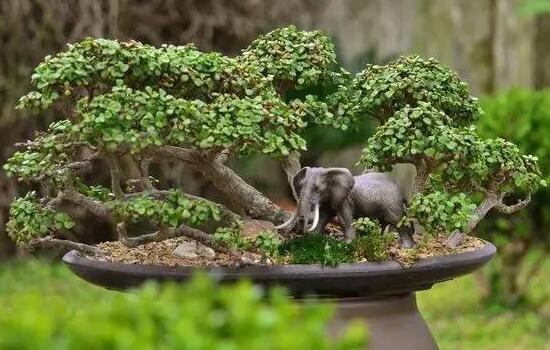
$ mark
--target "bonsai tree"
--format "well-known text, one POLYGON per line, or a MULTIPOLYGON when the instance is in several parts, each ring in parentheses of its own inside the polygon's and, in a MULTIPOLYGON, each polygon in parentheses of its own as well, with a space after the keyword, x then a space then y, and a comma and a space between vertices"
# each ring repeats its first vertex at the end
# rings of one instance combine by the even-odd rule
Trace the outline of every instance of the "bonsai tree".
POLYGON ((450 234, 447 245, 456 246, 461 243, 465 234, 470 234, 482 218, 492 209, 508 214, 525 207, 530 202, 531 194, 539 185, 545 185, 538 167, 536 157, 522 154, 516 145, 502 139, 482 139, 476 133, 474 122, 483 115, 476 98, 470 96, 466 84, 453 72, 441 65, 434 59, 424 60, 418 57, 403 57, 385 66, 370 66, 356 77, 351 85, 353 95, 348 104, 350 113, 371 115, 380 121, 380 125, 365 147, 360 161, 365 167, 386 170, 396 163, 412 163, 417 170, 407 215, 409 220, 416 220, 423 226, 427 235, 450 234), (513 194, 523 196, 516 204, 509 204, 505 198, 513 194))
POLYGON ((198 51, 193 45, 155 47, 132 41, 125 43, 102 39, 88 39, 70 46, 67 51, 45 59, 36 69, 31 80, 36 89, 23 97, 18 108, 51 109, 60 116, 47 130, 36 135, 34 139, 19 145, 23 149, 15 153, 5 166, 6 171, 22 180, 40 184, 41 192, 30 192, 12 203, 8 232, 20 244, 65 245, 87 251, 98 250, 57 238, 76 224, 60 209, 68 203, 83 208, 116 228, 119 238, 131 245, 183 235, 225 252, 229 250, 215 243, 213 236, 196 229, 207 220, 215 220, 228 227, 233 225, 239 216, 220 204, 186 194, 179 190, 157 191, 149 174, 150 164, 161 158, 181 162, 197 170, 224 194, 239 206, 244 216, 280 223, 289 215, 224 164, 229 156, 255 152, 278 159, 290 178, 300 168, 297 151, 305 149, 306 143, 299 133, 310 123, 337 123, 329 118, 317 118, 307 109, 316 107, 317 96, 309 95, 303 100, 285 101, 286 92, 304 87, 329 84, 343 77, 337 69, 333 43, 321 32, 302 32, 293 27, 276 30, 257 39, 240 56, 233 58, 198 51), (80 174, 99 163, 103 159, 110 168, 111 180, 110 188, 85 183, 80 174), (139 238, 127 237, 127 225, 144 219, 153 224, 155 231, 139 238), (138 170, 138 178, 129 178, 121 172, 121 160, 132 162, 138 170))
MULTIPOLYGON (((455 245, 460 243, 460 237, 471 232, 480 219, 493 207, 505 213, 517 210, 529 203, 529 195, 542 180, 534 157, 522 155, 514 145, 500 139, 483 140, 478 137, 472 124, 482 114, 476 100, 469 95, 466 85, 451 71, 432 59, 426 61, 417 57, 404 57, 386 66, 370 66, 354 77, 338 66, 332 41, 321 32, 303 32, 289 26, 260 36, 236 58, 201 52, 191 45, 154 47, 133 41, 125 43, 102 39, 88 39, 70 46, 67 51, 45 59, 36 69, 31 80, 36 89, 22 98, 19 108, 51 109, 61 116, 49 128, 21 146, 5 166, 7 171, 21 180, 39 183, 42 191, 29 193, 13 202, 8 230, 15 240, 24 245, 63 245, 89 252, 99 253, 98 248, 62 239, 75 223, 65 209, 67 204, 80 207, 108 222, 124 244, 131 246, 182 235, 230 255, 240 256, 239 250, 272 250, 276 237, 265 233, 252 242, 241 238, 242 219, 258 219, 280 224, 290 216, 263 194, 246 182, 227 165, 227 158, 253 152, 266 155, 280 162, 296 198, 292 180, 301 167, 299 153, 307 148, 302 133, 309 125, 320 124, 344 130, 357 125, 361 118, 374 117, 380 122, 375 134, 369 139, 359 162, 369 169, 387 170, 397 163, 413 163, 418 171, 406 220, 415 220, 425 227, 428 237, 455 231, 455 245), (150 165, 160 159, 179 161, 196 170, 239 207, 238 214, 222 205, 184 193, 180 189, 158 190, 149 174, 150 165), (85 169, 99 165, 101 159, 109 165, 111 181, 109 188, 85 183, 82 176, 85 169), (153 226, 152 232, 137 236, 129 231, 134 223, 144 221, 153 226), (524 191, 525 199, 517 204, 507 205, 504 197, 515 191, 524 191), (121 161, 133 163, 138 175, 133 179, 121 170, 121 161), (218 222, 216 234, 211 235, 201 228, 211 221, 218 222), (484 199, 474 208, 472 202, 479 193, 484 199)), ((357 225, 375 231, 370 223, 357 225)))

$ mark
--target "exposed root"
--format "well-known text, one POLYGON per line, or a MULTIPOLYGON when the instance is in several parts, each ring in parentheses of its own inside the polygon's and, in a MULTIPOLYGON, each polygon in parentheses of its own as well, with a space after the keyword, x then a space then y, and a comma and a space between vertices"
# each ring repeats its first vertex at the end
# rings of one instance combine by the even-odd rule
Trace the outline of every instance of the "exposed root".
POLYGON ((49 236, 46 237, 34 239, 27 245, 27 249, 34 250, 38 248, 55 249, 61 249, 65 251, 76 250, 86 254, 93 255, 97 255, 101 256, 105 253, 98 247, 82 243, 80 243, 62 239, 57 239, 49 236))

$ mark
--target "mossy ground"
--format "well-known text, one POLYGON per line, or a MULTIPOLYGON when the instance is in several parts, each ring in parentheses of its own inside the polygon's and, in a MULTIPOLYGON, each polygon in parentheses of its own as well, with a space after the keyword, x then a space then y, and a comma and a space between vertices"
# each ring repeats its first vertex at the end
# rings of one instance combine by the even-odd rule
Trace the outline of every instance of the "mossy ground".
MULTIPOLYGON (((279 256, 273 259, 262 259, 259 254, 246 252, 247 259, 259 264, 320 264, 328 266, 333 266, 343 263, 389 260, 395 260, 405 267, 412 265, 417 260, 429 257, 458 253, 476 249, 484 245, 486 241, 473 237, 467 237, 462 245, 456 248, 450 248, 444 245, 444 237, 440 236, 425 242, 418 242, 416 247, 412 249, 400 249, 397 239, 389 239, 385 241, 387 245, 382 255, 375 255, 379 258, 367 258, 372 255, 364 254, 365 246, 357 240, 349 244, 344 242, 339 232, 333 231, 328 234, 315 234, 296 236, 282 243, 279 250, 279 256)), ((104 257, 93 257, 105 261, 133 264, 148 264, 172 266, 233 266, 241 263, 238 259, 224 254, 216 254, 215 258, 198 257, 194 258, 184 258, 176 256, 172 253, 180 243, 184 242, 185 238, 177 238, 159 242, 155 242, 131 248, 119 242, 108 242, 98 245, 106 253, 104 257)))

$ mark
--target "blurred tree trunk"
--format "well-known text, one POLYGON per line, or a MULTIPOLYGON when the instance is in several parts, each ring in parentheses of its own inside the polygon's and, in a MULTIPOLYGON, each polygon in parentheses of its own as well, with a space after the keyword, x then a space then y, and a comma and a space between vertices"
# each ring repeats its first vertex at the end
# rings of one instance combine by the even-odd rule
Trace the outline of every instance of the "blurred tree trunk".
POLYGON ((535 51, 536 51, 534 70, 535 79, 535 87, 539 89, 542 88, 550 87, 550 14, 541 14, 536 19, 535 51))

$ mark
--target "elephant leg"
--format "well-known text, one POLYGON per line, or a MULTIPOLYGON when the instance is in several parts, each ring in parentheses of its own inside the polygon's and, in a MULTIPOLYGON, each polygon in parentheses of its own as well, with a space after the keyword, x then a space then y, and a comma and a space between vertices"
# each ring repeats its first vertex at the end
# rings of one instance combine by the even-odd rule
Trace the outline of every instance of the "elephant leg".
POLYGON ((399 231, 400 241, 400 246, 404 248, 412 248, 416 245, 412 237, 413 232, 409 226, 406 227, 400 227, 398 231, 399 231))
POLYGON ((400 238, 400 246, 403 248, 412 248, 416 245, 412 237, 414 230, 410 226, 400 227, 398 229, 397 225, 400 220, 400 216, 388 211, 387 216, 388 222, 398 230, 400 238))
POLYGON ((327 225, 334 216, 334 212, 322 211, 321 210, 320 215, 318 229, 318 231, 322 233, 327 225))
POLYGON ((349 201, 344 201, 344 202, 337 212, 337 216, 344 232, 346 242, 350 242, 354 239, 356 235, 355 231, 352 226, 353 220, 354 219, 353 212, 353 208, 349 201))

